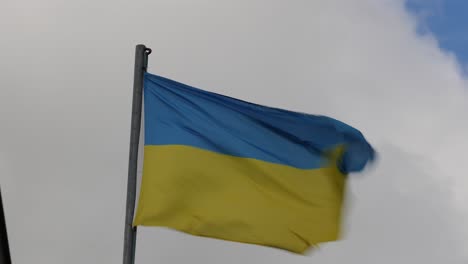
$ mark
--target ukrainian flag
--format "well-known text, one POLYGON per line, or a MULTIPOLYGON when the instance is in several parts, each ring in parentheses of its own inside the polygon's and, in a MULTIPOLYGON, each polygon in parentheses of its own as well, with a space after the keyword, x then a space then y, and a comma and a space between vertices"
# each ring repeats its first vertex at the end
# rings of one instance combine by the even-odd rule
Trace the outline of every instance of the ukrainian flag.
POLYGON ((144 114, 145 138, 143 172, 140 194, 134 225, 166 227, 194 235, 279 248, 300 254, 315 244, 339 239, 341 214, 347 173, 361 171, 369 160, 374 159, 374 151, 359 131, 339 121, 328 117, 311 115, 263 106, 205 91, 162 77, 146 73, 144 77, 144 114))

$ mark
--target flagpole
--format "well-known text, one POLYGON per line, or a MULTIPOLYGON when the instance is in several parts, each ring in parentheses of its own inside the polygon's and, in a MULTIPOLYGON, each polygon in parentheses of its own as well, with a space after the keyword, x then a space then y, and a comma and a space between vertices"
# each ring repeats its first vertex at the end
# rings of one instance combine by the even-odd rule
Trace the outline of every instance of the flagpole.
POLYGON ((139 145, 141 121, 143 90, 143 78, 147 68, 148 56, 152 51, 144 45, 140 44, 136 46, 135 55, 134 80, 131 125, 130 145, 129 154, 128 180, 127 187, 126 213, 125 222, 124 245, 123 258, 123 264, 134 264, 135 256, 135 251, 137 228, 132 226, 135 208, 137 182, 138 149, 139 145))
POLYGON ((1 188, 0 190, 0 263, 3 264, 11 264, 11 259, 9 247, 7 231, 6 226, 6 219, 4 211, 1 193, 1 188))

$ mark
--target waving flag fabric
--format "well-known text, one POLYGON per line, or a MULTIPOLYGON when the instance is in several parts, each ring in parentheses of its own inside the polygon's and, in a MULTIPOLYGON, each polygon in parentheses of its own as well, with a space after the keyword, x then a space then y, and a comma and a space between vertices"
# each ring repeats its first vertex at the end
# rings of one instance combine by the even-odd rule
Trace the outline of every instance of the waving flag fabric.
POLYGON ((358 130, 344 123, 329 117, 312 115, 259 105, 206 91, 146 72, 144 79, 144 116, 145 138, 142 182, 134 225, 167 227, 194 235, 279 248, 298 253, 302 253, 315 244, 339 239, 342 207, 347 174, 363 170, 368 162, 374 159, 374 150, 358 130))

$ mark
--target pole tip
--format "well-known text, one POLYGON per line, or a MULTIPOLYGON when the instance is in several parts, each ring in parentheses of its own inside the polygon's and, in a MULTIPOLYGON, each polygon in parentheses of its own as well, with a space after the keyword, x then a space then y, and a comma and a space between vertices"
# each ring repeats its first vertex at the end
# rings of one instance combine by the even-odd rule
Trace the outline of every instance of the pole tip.
POLYGON ((140 50, 140 52, 142 51, 146 54, 144 55, 148 55, 152 53, 152 51, 149 47, 148 49, 144 44, 140 44, 136 45, 136 50, 140 50))

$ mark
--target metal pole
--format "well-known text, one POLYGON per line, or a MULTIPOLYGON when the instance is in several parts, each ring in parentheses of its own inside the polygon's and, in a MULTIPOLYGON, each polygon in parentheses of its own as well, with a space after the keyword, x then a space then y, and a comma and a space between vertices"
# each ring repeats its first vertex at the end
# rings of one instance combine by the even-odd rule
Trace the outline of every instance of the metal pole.
POLYGON ((132 225, 134 215, 136 195, 138 155, 139 138, 140 134, 141 119, 143 91, 143 78, 147 68, 148 56, 151 53, 151 49, 145 47, 145 46, 141 44, 136 46, 134 76, 133 97, 132 108, 131 127, 128 174, 127 193, 126 210, 123 259, 123 264, 134 264, 137 228, 132 225))
POLYGON ((6 221, 1 194, 1 188, 0 191, 0 264, 11 264, 11 258, 9 248, 8 238, 7 234, 6 225, 6 221))

